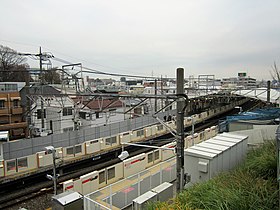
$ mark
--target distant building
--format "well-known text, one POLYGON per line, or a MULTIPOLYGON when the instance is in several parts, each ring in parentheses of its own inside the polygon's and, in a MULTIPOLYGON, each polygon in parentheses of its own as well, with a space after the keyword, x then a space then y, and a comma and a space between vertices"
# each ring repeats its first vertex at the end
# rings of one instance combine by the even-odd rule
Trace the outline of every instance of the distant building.
POLYGON ((21 138, 27 137, 28 135, 27 122, 24 121, 24 119, 23 115, 24 111, 22 106, 21 103, 21 99, 19 91, 24 85, 22 83, 14 82, 0 82, 0 131, 9 131, 9 136, 11 140, 21 138))
POLYGON ((243 75, 239 75, 241 76, 235 77, 223 78, 221 82, 221 84, 223 88, 236 89, 236 88, 241 89, 247 89, 256 88, 257 86, 257 84, 256 79, 243 75))

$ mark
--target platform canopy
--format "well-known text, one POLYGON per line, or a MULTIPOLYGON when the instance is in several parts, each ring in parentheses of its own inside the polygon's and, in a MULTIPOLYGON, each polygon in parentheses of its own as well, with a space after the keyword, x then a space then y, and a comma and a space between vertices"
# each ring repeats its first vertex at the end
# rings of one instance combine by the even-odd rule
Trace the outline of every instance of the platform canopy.
MULTIPOLYGON (((255 98, 259 99, 263 101, 267 101, 267 88, 255 88, 257 89, 243 90, 242 89, 238 90, 232 91, 232 94, 241 95, 246 97, 255 98)), ((276 89, 271 89, 270 92, 270 102, 273 103, 279 104, 280 102, 280 91, 276 89)))

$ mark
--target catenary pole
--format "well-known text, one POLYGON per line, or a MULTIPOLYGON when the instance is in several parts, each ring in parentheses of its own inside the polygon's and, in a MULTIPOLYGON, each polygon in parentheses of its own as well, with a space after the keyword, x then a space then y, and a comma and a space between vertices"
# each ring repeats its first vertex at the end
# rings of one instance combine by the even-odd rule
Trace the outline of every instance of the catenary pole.
MULTIPOLYGON (((184 109, 186 101, 183 97, 178 97, 177 102, 177 114, 176 118, 177 132, 177 151, 176 155, 177 169, 177 190, 178 192, 182 190, 184 186, 184 109)), ((184 93, 184 69, 182 68, 177 68, 177 76, 176 74, 177 80, 177 95, 183 95, 184 93)))

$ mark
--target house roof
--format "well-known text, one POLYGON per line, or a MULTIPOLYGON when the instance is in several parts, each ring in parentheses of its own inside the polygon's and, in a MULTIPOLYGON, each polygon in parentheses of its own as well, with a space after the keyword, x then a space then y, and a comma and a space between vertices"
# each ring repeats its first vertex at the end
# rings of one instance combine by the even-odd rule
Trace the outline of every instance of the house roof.
POLYGON ((116 108, 123 107, 123 102, 120 100, 115 100, 115 101, 112 99, 106 99, 100 100, 102 99, 95 99, 97 100, 87 101, 83 101, 83 104, 89 108, 93 110, 97 110, 107 108, 105 109, 116 108))

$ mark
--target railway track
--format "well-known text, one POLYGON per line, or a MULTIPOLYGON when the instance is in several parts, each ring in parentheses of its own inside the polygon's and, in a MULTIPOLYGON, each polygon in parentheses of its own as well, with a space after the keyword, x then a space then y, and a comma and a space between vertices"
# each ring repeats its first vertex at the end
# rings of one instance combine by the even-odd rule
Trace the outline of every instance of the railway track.
MULTIPOLYGON (((44 195, 52 193, 53 182, 46 179, 46 173, 50 174, 53 172, 51 171, 46 171, 21 179, 11 182, 0 185, 0 209, 4 209, 9 208, 11 209, 19 203, 32 199, 36 200, 40 196, 47 197, 44 195)), ((63 175, 59 177, 59 183, 63 182, 67 180, 76 178, 84 174, 88 173, 92 171, 101 169, 120 162, 117 156, 121 151, 121 149, 103 154, 98 158, 92 161, 92 158, 86 159, 64 167, 63 171, 64 171, 63 175)), ((195 125, 195 132, 198 132, 213 125, 218 124, 219 120, 224 118, 228 115, 236 114, 240 110, 234 109, 226 113, 221 116, 217 116, 211 119, 199 124, 195 125)), ((141 142, 141 144, 147 144, 157 146, 161 146, 168 143, 173 141, 174 137, 170 134, 166 134, 166 135, 149 140, 145 142, 141 142)), ((150 151, 153 149, 147 148, 142 148, 137 147, 127 146, 126 149, 129 153, 132 156, 150 151)), ((242 107, 244 111, 249 110, 257 105, 256 101, 245 103, 242 107)), ((189 133, 192 129, 189 127, 185 129, 185 133, 189 133)), ((58 185, 58 192, 61 191, 61 185, 58 185)))

